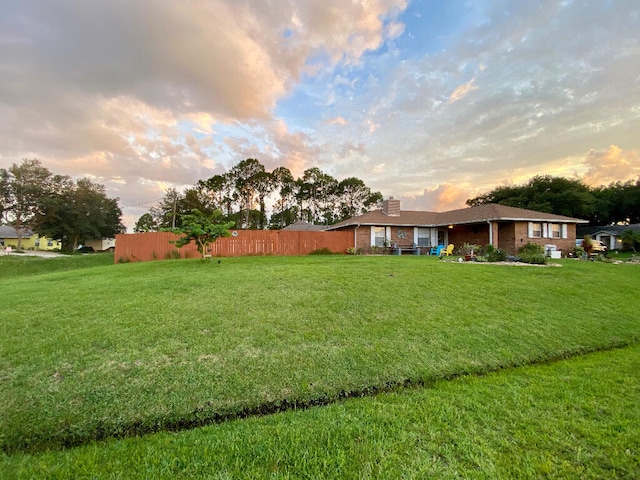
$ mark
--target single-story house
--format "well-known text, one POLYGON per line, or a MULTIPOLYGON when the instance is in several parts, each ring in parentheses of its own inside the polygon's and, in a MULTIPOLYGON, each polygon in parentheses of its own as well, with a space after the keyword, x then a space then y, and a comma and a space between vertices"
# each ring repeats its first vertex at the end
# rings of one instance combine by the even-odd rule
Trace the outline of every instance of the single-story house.
POLYGON ((622 241, 620 237, 625 231, 630 230, 640 233, 640 224, 632 224, 628 225, 595 226, 577 227, 577 238, 584 238, 585 235, 589 235, 594 239, 598 240, 604 243, 609 250, 613 250, 622 248, 622 241))
POLYGON ((373 246, 380 247, 395 244, 401 246, 416 246, 426 253, 431 246, 454 244, 456 250, 466 242, 483 246, 490 244, 510 255, 515 255, 520 247, 528 243, 533 243, 564 252, 565 255, 576 246, 576 224, 585 224, 589 221, 564 216, 495 204, 490 204, 443 212, 409 211, 400 209, 400 200, 391 197, 383 202, 382 209, 374 210, 327 227, 326 230, 352 230, 354 237, 354 246, 368 252, 373 246))
MULTIPOLYGON (((29 230, 22 231, 22 249, 27 250, 52 250, 61 249, 61 242, 40 236, 29 230)), ((8 247, 17 248, 18 242, 18 234, 15 228, 11 226, 0 226, 0 245, 3 247, 8 247)))

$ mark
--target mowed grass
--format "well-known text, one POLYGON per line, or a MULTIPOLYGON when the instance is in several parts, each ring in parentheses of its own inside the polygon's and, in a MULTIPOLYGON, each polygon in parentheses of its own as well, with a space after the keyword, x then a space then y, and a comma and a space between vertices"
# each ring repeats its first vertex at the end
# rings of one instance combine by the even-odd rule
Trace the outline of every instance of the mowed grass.
POLYGON ((393 389, 405 385, 431 385, 438 380, 564 358, 583 353, 634 344, 640 339, 640 268, 636 265, 614 265, 595 262, 565 261, 562 267, 515 267, 441 262, 431 257, 263 257, 222 259, 221 263, 190 260, 100 266, 57 272, 3 277, 0 352, 0 450, 10 454, 79 445, 96 439, 146 434, 155 431, 184 429, 244 416, 326 403, 393 389))
POLYGON ((326 406, 234 421, 176 433, 166 432, 140 437, 106 441, 71 449, 40 454, 5 457, 0 472, 2 478, 46 478, 65 479, 88 478, 200 478, 227 479, 286 478, 306 479, 419 478, 529 479, 550 478, 601 479, 640 478, 640 346, 635 346, 582 356, 555 363, 494 372, 483 376, 464 376, 448 381, 440 380, 429 388, 416 388, 345 401, 326 406))
POLYGON ((30 256, 32 255, 15 253, 10 255, 4 255, 0 256, 0 280, 8 280, 15 279, 19 276, 25 276, 47 274, 54 272, 83 269, 98 266, 112 265, 114 261, 113 253, 61 255, 50 257, 30 256))

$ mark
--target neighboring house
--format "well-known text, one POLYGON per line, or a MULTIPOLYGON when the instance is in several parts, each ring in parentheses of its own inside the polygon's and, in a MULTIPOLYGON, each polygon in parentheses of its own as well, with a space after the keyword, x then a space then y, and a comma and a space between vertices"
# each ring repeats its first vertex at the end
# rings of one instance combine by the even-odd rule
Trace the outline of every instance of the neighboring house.
MULTIPOLYGON (((62 247, 61 242, 42 237, 29 230, 25 230, 22 235, 22 249, 27 250, 58 250, 62 247)), ((0 244, 4 247, 10 246, 15 249, 18 244, 18 235, 15 228, 10 226, 0 226, 0 244)))
POLYGON ((546 246, 552 245, 557 251, 570 252, 575 246, 577 224, 587 224, 586 220, 495 204, 491 204, 443 212, 411 211, 400 210, 400 201, 391 197, 383 202, 383 208, 351 218, 325 228, 329 230, 353 230, 355 247, 368 251, 373 246, 402 245, 417 245, 424 252, 432 246, 454 244, 456 250, 465 243, 471 243, 483 246, 490 244, 510 255, 516 254, 519 248, 529 242, 546 246))
POLYGON ((303 221, 296 221, 296 222, 285 227, 281 230, 292 231, 323 231, 327 229, 327 225, 317 225, 313 224, 303 221))
POLYGON ((594 239, 598 240, 604 243, 609 250, 613 250, 622 248, 622 241, 620 237, 626 230, 632 230, 635 232, 640 233, 640 224, 632 224, 628 225, 596 226, 590 226, 578 227, 577 232, 577 238, 584 238, 585 235, 589 235, 594 239))
POLYGON ((104 238, 102 239, 94 239, 86 241, 83 246, 88 247, 92 247, 96 252, 100 252, 115 248, 115 238, 104 238))

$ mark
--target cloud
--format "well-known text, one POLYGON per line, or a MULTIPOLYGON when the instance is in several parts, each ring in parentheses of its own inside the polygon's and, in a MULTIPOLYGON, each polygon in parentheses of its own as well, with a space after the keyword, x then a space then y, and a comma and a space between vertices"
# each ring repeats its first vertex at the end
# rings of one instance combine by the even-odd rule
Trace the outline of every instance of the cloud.
POLYGON ((365 53, 379 48, 387 38, 398 36, 403 28, 396 18, 406 6, 405 0, 373 0, 366 3, 321 0, 258 2, 248 5, 230 0, 159 2, 116 0, 104 3, 64 0, 54 3, 44 1, 4 3, 0 24, 0 51, 4 60, 0 68, 0 166, 6 166, 28 155, 40 158, 57 173, 96 176, 127 200, 135 201, 141 184, 168 181, 177 185, 192 183, 242 159, 245 153, 263 153, 267 162, 283 161, 295 170, 310 167, 314 157, 313 142, 303 132, 293 132, 272 115, 277 101, 287 95, 304 75, 341 64, 356 65, 365 53), (254 134, 264 132, 267 139, 259 140, 254 134))
POLYGON ((478 86, 474 85, 475 78, 470 80, 470 81, 455 88, 449 97, 449 102, 454 102, 460 100, 465 97, 471 92, 478 89, 478 86))
MULTIPOLYGON (((355 98, 337 98, 332 109, 349 121, 351 138, 363 138, 368 157, 360 169, 371 173, 367 177, 372 186, 387 195, 414 195, 450 184, 469 186, 469 197, 474 195, 473 190, 487 191, 509 179, 522 182, 538 174, 551 172, 575 177, 585 173, 584 152, 592 148, 598 152, 604 144, 627 145, 633 152, 638 150, 637 130, 640 108, 640 85, 636 78, 640 65, 640 49, 632 36, 640 15, 639 7, 632 2, 596 2, 588 4, 555 2, 540 4, 497 2, 477 16, 485 21, 468 22, 459 34, 450 38, 442 50, 404 58, 389 68, 389 59, 378 58, 380 69, 373 72, 377 81, 356 92, 355 98), (370 136, 354 127, 359 123, 380 126, 370 136), (375 165, 385 164, 385 177, 376 175, 375 165)), ((608 178, 627 177, 623 168, 614 168, 608 178)), ((597 171, 604 178, 605 171, 597 171)))
POLYGON ((414 196, 401 196, 402 210, 422 210, 439 212, 462 208, 465 206, 465 202, 469 198, 468 194, 469 190, 467 186, 456 185, 448 183, 438 185, 432 188, 424 189, 421 194, 414 196))
POLYGON ((244 158, 257 157, 270 169, 284 164, 296 175, 315 165, 340 179, 355 175, 376 190, 431 209, 450 207, 505 182, 522 182, 539 173, 564 173, 599 183, 638 175, 637 125, 640 118, 640 49, 636 40, 640 9, 634 0, 579 2, 461 2, 450 24, 438 31, 438 39, 416 48, 402 48, 413 39, 431 37, 420 20, 439 13, 420 2, 413 2, 405 23, 406 0, 276 0, 269 2, 240 2, 229 0, 187 0, 180 2, 150 2, 146 0, 116 0, 104 2, 34 0, 29 2, 4 2, 0 27, 0 168, 26 157, 38 157, 56 173, 102 178, 110 194, 120 196, 123 205, 140 203, 169 184, 188 185, 222 171, 244 158), (411 27, 423 29, 421 38, 411 27))
POLYGON ((602 150, 590 150, 583 161, 587 169, 583 179, 588 185, 595 186, 606 185, 618 181, 634 180, 640 177, 640 154, 638 150, 632 150, 626 151, 615 145, 611 145, 608 149, 602 150))
POLYGON ((347 124, 348 123, 343 117, 339 116, 336 117, 327 121, 327 124, 332 125, 339 125, 343 126, 347 124))

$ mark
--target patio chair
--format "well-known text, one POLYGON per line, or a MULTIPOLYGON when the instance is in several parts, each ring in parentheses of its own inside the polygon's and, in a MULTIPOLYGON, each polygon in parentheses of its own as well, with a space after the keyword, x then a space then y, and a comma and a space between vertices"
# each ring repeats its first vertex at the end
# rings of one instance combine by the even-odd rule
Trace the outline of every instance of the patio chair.
POLYGON ((444 249, 444 245, 439 245, 437 246, 433 246, 430 248, 429 255, 435 255, 439 256, 442 250, 444 249))
POLYGON ((454 244, 448 244, 448 245, 445 250, 444 248, 441 252, 442 255, 447 256, 448 256, 452 255, 454 248, 454 244))

